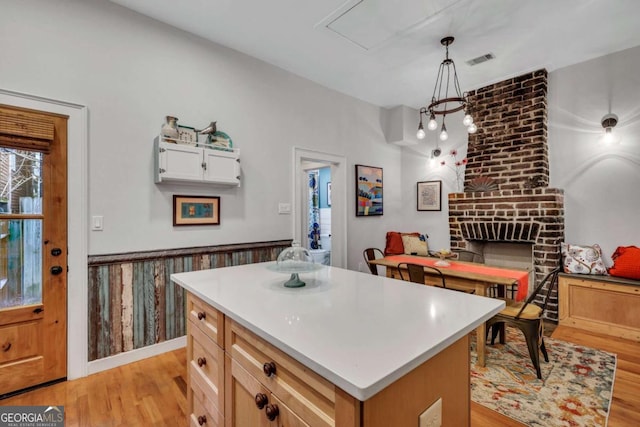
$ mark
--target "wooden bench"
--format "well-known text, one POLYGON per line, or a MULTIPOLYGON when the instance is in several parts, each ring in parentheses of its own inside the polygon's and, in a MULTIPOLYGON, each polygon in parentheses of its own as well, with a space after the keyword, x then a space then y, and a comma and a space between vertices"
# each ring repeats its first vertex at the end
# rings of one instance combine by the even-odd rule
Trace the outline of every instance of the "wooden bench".
POLYGON ((559 278, 559 324, 590 331, 640 342, 640 281, 609 276, 596 276, 560 273, 559 278))

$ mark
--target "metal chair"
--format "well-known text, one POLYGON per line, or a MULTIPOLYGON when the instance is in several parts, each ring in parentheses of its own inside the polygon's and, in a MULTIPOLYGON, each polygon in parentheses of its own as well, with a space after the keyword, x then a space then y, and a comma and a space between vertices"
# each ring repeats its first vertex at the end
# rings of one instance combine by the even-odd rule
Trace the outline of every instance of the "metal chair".
POLYGON ((491 318, 486 322, 487 332, 491 331, 491 344, 493 345, 496 337, 500 334, 500 342, 504 344, 504 329, 507 324, 516 327, 522 331, 526 341, 530 357, 535 368, 538 379, 542 379, 539 357, 540 350, 544 357, 545 362, 549 361, 543 338, 543 315, 553 289, 557 284, 558 274, 563 269, 559 268, 549 273, 540 283, 529 297, 524 303, 515 303, 512 301, 507 301, 507 306, 499 313, 491 318), (546 293, 546 297, 542 306, 538 306, 534 302, 536 298, 542 291, 545 285, 548 285, 546 293))
POLYGON ((452 253, 457 254, 457 259, 461 261, 479 263, 484 264, 484 258, 482 254, 473 251, 462 249, 452 249, 452 253))
POLYGON ((380 249, 371 247, 373 248, 368 248, 363 251, 363 256, 369 268, 370 272, 374 275, 378 275, 377 264, 371 264, 370 261, 375 259, 384 258, 384 253, 380 249))
POLYGON ((452 288, 447 288, 446 284, 445 277, 440 270, 434 267, 426 266, 418 264, 403 262, 405 263, 399 263, 397 267, 402 280, 408 280, 415 283, 425 284, 461 292, 473 294, 475 290, 458 289, 452 288), (407 279, 405 275, 409 275, 407 279))
POLYGON ((399 264, 397 267, 402 280, 407 280, 416 283, 430 285, 438 287, 446 288, 445 278, 441 271, 434 267, 425 266, 417 264, 404 262, 399 264), (435 277, 425 274, 428 271, 437 277, 435 277), (431 281, 433 279, 432 283, 427 283, 427 280, 431 281))

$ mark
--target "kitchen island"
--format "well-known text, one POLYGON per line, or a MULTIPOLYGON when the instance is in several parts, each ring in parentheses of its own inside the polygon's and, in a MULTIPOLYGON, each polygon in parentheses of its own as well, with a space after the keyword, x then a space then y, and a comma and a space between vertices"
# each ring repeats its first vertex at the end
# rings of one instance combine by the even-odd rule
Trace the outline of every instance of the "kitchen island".
POLYGON ((188 393, 190 425, 224 426, 419 426, 420 415, 430 407, 429 416, 441 414, 443 427, 470 425, 469 332, 503 308, 503 301, 331 267, 299 275, 307 286, 295 289, 282 286, 289 276, 266 269, 272 262, 174 274, 170 278, 187 290, 187 327, 188 393))

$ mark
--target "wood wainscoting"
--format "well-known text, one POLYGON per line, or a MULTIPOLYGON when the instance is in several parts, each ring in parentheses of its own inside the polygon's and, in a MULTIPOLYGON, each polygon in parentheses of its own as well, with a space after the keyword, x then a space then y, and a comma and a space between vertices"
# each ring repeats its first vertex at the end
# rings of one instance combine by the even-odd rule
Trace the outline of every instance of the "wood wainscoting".
POLYGON ((281 250, 291 245, 291 240, 276 241, 156 251, 90 256, 88 260, 89 324, 88 357, 92 361, 165 341, 185 335, 185 294, 183 289, 170 281, 170 275, 174 273, 192 271, 276 260, 281 250))

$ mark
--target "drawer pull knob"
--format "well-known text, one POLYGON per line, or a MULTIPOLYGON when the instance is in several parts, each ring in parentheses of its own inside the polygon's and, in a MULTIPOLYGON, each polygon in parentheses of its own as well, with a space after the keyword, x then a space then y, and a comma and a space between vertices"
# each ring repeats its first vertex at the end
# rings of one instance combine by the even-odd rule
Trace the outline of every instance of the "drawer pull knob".
POLYGON ((10 350, 12 345, 11 342, 6 342, 6 343, 2 345, 2 349, 5 353, 6 352, 10 350))
POLYGON ((206 317, 206 313, 204 312, 198 312, 197 315, 198 319, 201 320, 205 319, 206 317))
POLYGON ((202 416, 198 416, 197 420, 199 425, 201 426, 205 424, 207 421, 207 419, 205 415, 200 415, 202 416))
POLYGON ((265 362, 263 366, 263 371, 267 377, 270 377, 276 374, 276 366, 274 362, 265 362))
POLYGON ((279 413, 279 409, 277 405, 273 404, 267 404, 265 409, 266 415, 269 421, 273 421, 278 417, 279 413))
POLYGON ((255 402, 258 409, 263 409, 268 403, 268 398, 265 394, 261 393, 257 393, 255 396, 255 402))
POLYGON ((200 357, 197 359, 197 363, 199 367, 204 367, 202 366, 206 365, 206 358, 202 357, 200 357))

